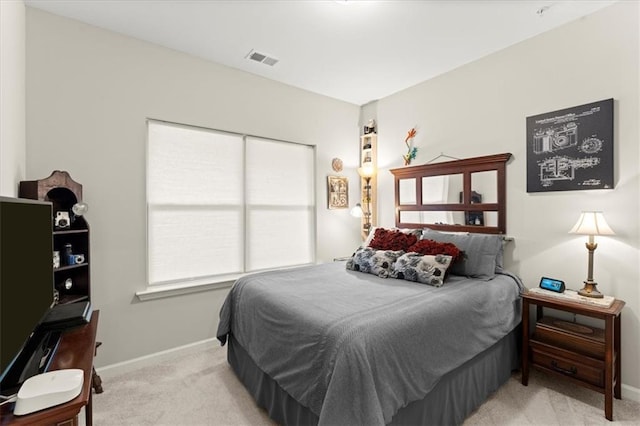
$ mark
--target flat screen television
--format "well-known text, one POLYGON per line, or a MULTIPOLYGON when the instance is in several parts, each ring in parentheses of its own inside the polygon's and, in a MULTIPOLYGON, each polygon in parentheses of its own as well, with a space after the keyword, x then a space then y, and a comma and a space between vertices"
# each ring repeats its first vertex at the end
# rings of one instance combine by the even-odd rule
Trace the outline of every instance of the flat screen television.
POLYGON ((54 303, 53 262, 52 203, 33 200, 5 197, 0 197, 0 392, 4 395, 17 387, 30 376, 43 372, 43 361, 41 352, 51 352, 47 341, 51 336, 34 333, 38 324, 54 303))

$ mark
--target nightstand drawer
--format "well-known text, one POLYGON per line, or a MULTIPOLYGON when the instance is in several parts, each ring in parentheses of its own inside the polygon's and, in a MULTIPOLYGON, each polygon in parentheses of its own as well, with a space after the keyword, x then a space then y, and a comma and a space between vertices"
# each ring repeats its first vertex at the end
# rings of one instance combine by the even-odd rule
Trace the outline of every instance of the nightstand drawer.
POLYGON ((567 351, 561 349, 553 348, 535 341, 531 341, 531 360, 534 365, 565 375, 601 388, 604 387, 604 362, 583 356, 567 351))
POLYGON ((539 320, 536 324, 534 335, 534 340, 546 343, 550 345, 568 350, 597 359, 604 360, 605 354, 605 345, 604 330, 598 328, 570 322, 549 316, 545 316, 539 320))

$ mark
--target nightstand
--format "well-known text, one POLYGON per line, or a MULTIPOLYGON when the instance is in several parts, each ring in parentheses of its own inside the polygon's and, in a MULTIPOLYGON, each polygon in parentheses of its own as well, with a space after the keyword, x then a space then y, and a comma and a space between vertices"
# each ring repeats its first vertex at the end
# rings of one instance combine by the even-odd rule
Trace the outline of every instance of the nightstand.
POLYGON ((611 306, 605 307, 534 293, 529 291, 523 294, 522 325, 523 334, 522 347, 522 384, 527 386, 530 366, 566 379, 576 384, 605 394, 605 417, 609 420, 613 420, 613 397, 621 399, 621 312, 626 302, 616 299, 611 306), (551 317, 544 317, 544 307, 575 314, 604 320, 604 330, 599 328, 551 317), (531 304, 536 305, 536 323, 531 336, 529 329, 529 309, 531 304))

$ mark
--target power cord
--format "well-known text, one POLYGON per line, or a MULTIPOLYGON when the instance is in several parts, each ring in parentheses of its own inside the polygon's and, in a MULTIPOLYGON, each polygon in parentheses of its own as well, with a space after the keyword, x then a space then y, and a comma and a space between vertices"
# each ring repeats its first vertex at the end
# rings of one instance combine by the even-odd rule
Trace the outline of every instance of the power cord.
POLYGON ((0 399, 4 399, 2 400, 4 401, 0 402, 0 406, 1 406, 8 403, 15 402, 17 399, 17 393, 14 394, 6 396, 0 395, 0 399))

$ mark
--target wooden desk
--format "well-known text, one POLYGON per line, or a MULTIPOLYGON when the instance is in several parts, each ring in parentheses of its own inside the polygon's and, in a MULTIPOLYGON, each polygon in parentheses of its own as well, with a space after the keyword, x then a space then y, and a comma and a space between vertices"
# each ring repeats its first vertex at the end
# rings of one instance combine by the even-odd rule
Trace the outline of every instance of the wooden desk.
POLYGON ((579 385, 604 394, 605 398, 604 410, 606 419, 613 420, 613 398, 621 399, 621 312, 626 302, 616 299, 611 306, 606 308, 527 292, 523 294, 522 327, 523 332, 522 347, 522 384, 527 386, 530 365, 540 370, 556 375, 579 385), (540 336, 530 335, 529 314, 531 304, 536 305, 536 323, 543 319, 543 307, 604 320, 604 337, 602 354, 597 354, 587 340, 581 343, 574 339, 571 332, 565 332, 566 342, 550 341, 540 336))
POLYGON ((76 368, 84 370, 84 379, 82 389, 79 395, 69 402, 30 414, 22 416, 13 416, 13 410, 14 404, 8 404, 0 408, 0 425, 61 425, 78 426, 78 415, 81 409, 85 406, 86 426, 92 426, 92 381, 93 365, 96 343, 96 337, 99 315, 99 310, 95 310, 92 315, 90 323, 84 326, 72 329, 64 333, 61 337, 60 343, 48 371, 71 368, 76 368))

